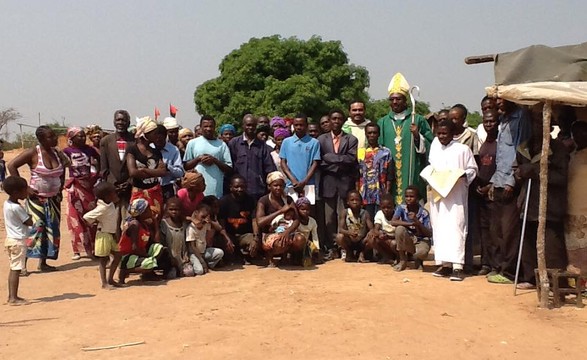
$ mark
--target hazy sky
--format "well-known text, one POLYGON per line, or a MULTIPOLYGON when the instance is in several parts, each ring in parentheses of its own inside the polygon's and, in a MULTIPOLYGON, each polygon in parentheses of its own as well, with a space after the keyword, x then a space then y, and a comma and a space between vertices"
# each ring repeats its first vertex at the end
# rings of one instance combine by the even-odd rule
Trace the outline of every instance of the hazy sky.
POLYGON ((327 40, 340 40, 352 63, 367 67, 371 77, 370 95, 376 99, 385 97, 388 82, 395 72, 401 71, 411 84, 421 86, 420 99, 431 103, 433 110, 459 102, 477 111, 484 87, 493 83, 493 68, 491 64, 465 65, 463 59, 467 56, 510 51, 533 44, 556 46, 587 41, 587 1, 407 1, 377 0, 221 1, 146 1, 101 0, 43 1, 0 0, 0 108, 14 107, 24 115, 21 122, 36 125, 39 111, 44 122, 63 121, 70 125, 86 125, 94 123, 111 128, 113 112, 120 108, 129 110, 132 117, 152 114, 156 105, 166 117, 170 101, 179 108, 178 119, 181 124, 192 127, 197 119, 192 94, 199 84, 218 75, 218 65, 224 56, 251 38, 278 34, 306 39, 316 34, 327 40))

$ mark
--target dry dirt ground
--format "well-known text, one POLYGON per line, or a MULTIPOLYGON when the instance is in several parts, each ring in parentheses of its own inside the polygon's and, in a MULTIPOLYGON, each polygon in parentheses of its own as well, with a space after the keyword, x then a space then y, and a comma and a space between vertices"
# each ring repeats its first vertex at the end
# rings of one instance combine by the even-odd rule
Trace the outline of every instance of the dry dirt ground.
MULTIPOLYGON (((0 304, 0 359, 182 359, 359 359, 569 359, 585 357, 587 332, 587 312, 568 305, 561 309, 549 310, 537 309, 537 299, 534 291, 513 297, 512 286, 490 285, 481 277, 469 278, 460 284, 435 278, 428 272, 407 271, 398 274, 388 266, 373 264, 347 264, 337 260, 310 270, 294 268, 267 269, 254 266, 213 272, 201 277, 180 279, 158 284, 141 284, 131 281, 131 287, 109 291, 100 289, 96 263, 86 259, 71 261, 70 235, 64 221, 60 260, 52 263, 60 267, 56 273, 36 273, 36 259, 27 265, 33 274, 21 280, 20 295, 32 301, 31 305, 15 307, 0 304), (143 341, 141 345, 116 349, 87 352, 81 348, 113 345, 143 341)), ((6 298, 7 259, 4 253, 0 258, 0 297, 6 298)), ((4 202, 7 195, 0 193, 0 202, 4 202)), ((15 155, 7 153, 8 160, 15 155)), ((4 238, 3 225, 0 236, 4 238)))

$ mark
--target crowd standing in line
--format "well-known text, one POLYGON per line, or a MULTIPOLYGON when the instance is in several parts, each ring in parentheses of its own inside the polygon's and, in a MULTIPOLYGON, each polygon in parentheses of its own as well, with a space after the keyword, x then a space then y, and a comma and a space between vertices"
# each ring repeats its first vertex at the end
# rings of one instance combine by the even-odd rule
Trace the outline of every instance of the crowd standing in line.
MULTIPOLYGON (((217 128, 215 118, 204 115, 194 129, 181 128, 174 117, 165 118, 160 125, 149 117, 138 118, 133 127, 125 109, 114 112, 114 132, 105 136, 100 127, 73 127, 67 130, 68 147, 57 150, 57 136, 51 128, 41 125, 36 132, 38 145, 21 153, 7 165, 10 176, 2 183, 9 197, 3 206, 7 233, 5 245, 10 258, 9 303, 18 304, 25 301, 18 296, 19 276, 27 276, 26 258, 39 258, 38 271, 56 271, 47 261, 57 259, 59 252, 62 191, 66 189, 68 209, 67 225, 72 233, 73 261, 84 255, 98 259, 102 288, 122 287, 131 273, 140 273, 142 281, 201 275, 218 266, 264 263, 272 267, 282 264, 309 266, 338 258, 349 261, 391 263, 397 271, 405 271, 413 260, 415 269, 421 269, 433 248, 437 269, 432 275, 462 282, 466 275, 485 275, 490 283, 512 284, 520 241, 520 199, 530 190, 526 238, 524 244, 520 288, 532 289, 535 283, 539 164, 542 141, 541 113, 501 99, 482 98, 483 123, 475 130, 466 125, 467 109, 462 103, 425 118, 414 113, 410 105, 410 85, 398 72, 388 86, 390 112, 376 122, 365 119, 365 102, 352 100, 347 111, 334 109, 314 123, 300 112, 290 123, 280 117, 244 115, 241 135, 231 123, 217 128), (26 164, 32 173, 28 185, 18 172, 26 164), (473 267, 474 244, 480 248, 480 267, 473 267), (528 178, 536 181, 528 189, 528 178), (70 176, 65 183, 65 168, 70 176)), ((587 243, 584 218, 587 214, 581 184, 586 169, 587 125, 561 110, 561 139, 551 139, 546 245, 547 266, 583 273, 587 268, 587 243)))

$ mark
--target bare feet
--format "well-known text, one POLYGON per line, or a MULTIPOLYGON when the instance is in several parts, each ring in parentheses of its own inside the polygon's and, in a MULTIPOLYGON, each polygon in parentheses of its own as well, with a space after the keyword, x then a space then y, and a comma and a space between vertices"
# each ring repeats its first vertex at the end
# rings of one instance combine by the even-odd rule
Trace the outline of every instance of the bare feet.
POLYGON ((11 306, 15 306, 28 305, 31 303, 23 298, 17 297, 13 299, 8 299, 7 304, 11 306))
POLYGON ((394 265, 394 270, 398 271, 399 272, 404 271, 407 267, 407 261, 403 260, 401 260, 395 267, 394 265))
POLYGON ((24 277, 28 277, 30 274, 27 269, 22 269, 20 272, 19 276, 24 277))
POLYGON ((366 260, 363 252, 360 252, 357 262, 362 263, 367 263, 368 261, 366 260))

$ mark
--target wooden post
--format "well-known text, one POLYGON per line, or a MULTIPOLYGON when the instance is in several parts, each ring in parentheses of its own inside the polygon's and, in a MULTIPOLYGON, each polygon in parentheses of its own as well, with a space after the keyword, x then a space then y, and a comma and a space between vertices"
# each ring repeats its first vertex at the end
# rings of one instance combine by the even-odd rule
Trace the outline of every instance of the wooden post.
POLYGON ((546 220, 547 198, 548 172, 548 158, 550 143, 550 128, 552 112, 552 101, 545 101, 543 109, 543 138, 540 162, 539 203, 537 239, 537 257, 538 269, 540 280, 538 286, 540 286, 540 302, 539 306, 542 308, 548 308, 549 290, 549 282, 547 274, 547 270, 545 256, 545 240, 546 220))

